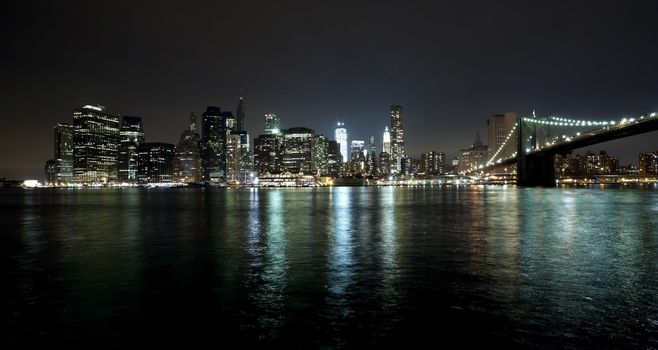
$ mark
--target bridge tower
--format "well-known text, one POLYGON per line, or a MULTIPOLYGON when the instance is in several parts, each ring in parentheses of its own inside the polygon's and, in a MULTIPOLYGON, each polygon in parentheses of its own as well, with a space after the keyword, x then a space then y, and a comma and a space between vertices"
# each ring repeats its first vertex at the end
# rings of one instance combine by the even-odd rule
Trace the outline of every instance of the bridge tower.
MULTIPOLYGON (((554 153, 546 152, 540 150, 526 155, 524 136, 524 130, 523 117, 518 117, 517 158, 517 186, 534 186, 551 187, 555 186, 555 174, 554 153)), ((536 130, 533 133, 533 144, 537 143, 536 136, 536 130)))

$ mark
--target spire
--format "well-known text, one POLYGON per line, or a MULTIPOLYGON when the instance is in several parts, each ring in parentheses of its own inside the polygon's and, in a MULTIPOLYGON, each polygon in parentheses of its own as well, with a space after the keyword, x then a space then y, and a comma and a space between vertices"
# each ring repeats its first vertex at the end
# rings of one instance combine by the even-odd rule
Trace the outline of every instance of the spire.
POLYGON ((473 145, 474 149, 476 147, 482 147, 483 145, 480 138, 479 132, 477 132, 475 141, 473 145))
POLYGON ((236 113, 237 129, 237 130, 244 131, 246 130, 245 109, 243 97, 241 96, 239 100, 236 113))
POLYGON ((189 119, 190 123, 190 130, 195 131, 196 133, 197 127, 197 119, 193 112, 191 112, 190 115, 189 119))

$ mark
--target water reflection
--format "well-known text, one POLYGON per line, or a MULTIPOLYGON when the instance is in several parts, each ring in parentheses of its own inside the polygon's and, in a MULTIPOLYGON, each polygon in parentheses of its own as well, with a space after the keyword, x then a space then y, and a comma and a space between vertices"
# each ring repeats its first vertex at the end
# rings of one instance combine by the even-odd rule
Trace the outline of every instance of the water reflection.
POLYGON ((350 188, 342 187, 332 188, 332 195, 331 199, 333 219, 332 220, 333 225, 328 228, 331 238, 329 250, 327 283, 330 294, 328 302, 335 306, 343 317, 348 316, 352 311, 349 304, 349 289, 352 284, 355 273, 353 269, 354 267, 353 249, 354 231, 356 224, 353 220, 352 216, 354 208, 352 206, 354 192, 350 188))

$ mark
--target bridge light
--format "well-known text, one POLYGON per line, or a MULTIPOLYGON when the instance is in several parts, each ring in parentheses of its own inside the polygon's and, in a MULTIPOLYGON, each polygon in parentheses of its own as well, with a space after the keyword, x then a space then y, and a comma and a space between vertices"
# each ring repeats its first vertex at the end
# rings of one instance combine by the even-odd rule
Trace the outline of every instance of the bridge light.
POLYGON ((654 112, 650 114, 650 117, 654 117, 658 116, 658 113, 654 112))

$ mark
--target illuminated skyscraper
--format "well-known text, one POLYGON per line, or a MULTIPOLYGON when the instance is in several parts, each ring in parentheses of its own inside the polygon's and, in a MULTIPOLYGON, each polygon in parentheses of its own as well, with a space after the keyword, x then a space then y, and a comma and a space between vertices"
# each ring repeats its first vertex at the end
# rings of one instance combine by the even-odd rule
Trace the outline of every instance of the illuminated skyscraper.
POLYGON ((342 157, 343 163, 347 163, 350 157, 350 153, 348 153, 348 137, 346 128, 344 126, 345 124, 339 121, 335 130, 335 139, 339 145, 339 149, 342 157))
POLYGON ((390 154, 391 152, 391 136, 388 127, 385 127, 385 130, 383 134, 383 147, 382 151, 387 153, 390 154))
POLYGON ((54 158, 55 164, 53 169, 54 173, 53 180, 56 182, 68 182, 73 180, 73 144, 74 126, 66 123, 58 123, 54 129, 54 158))
POLYGON ((202 116, 202 155, 203 177, 204 181, 218 181, 223 174, 223 169, 220 165, 220 156, 225 152, 221 146, 222 120, 221 111, 219 107, 209 106, 202 116))
POLYGON ((118 117, 105 113, 103 106, 95 106, 87 105, 74 111, 73 119, 74 129, 73 141, 74 147, 74 161, 73 165, 74 181, 79 182, 105 182, 117 179, 117 165, 120 123, 118 117))
POLYGON ((120 131, 120 137, 118 161, 118 179, 121 181, 137 181, 138 161, 138 146, 145 141, 143 125, 140 117, 128 116, 123 116, 120 131))
POLYGON ((176 152, 174 162, 174 181, 181 182, 196 182, 201 181, 202 174, 201 173, 201 155, 200 136, 197 131, 197 120, 195 115, 191 113, 189 118, 190 124, 189 129, 184 130, 181 136, 178 144, 176 148, 176 152))
POLYGON ((313 163, 314 143, 314 138, 315 132, 311 129, 300 127, 286 129, 284 132, 283 151, 283 160, 282 158, 283 171, 289 172, 294 174, 301 173, 308 175, 315 175, 315 168, 313 163))
POLYGON ((390 110, 391 124, 391 172, 396 173, 400 172, 402 168, 402 161, 406 156, 404 142, 404 134, 402 112, 402 105, 393 105, 390 110))
POLYGON ((265 134, 273 134, 277 135, 281 133, 280 124, 280 120, 278 116, 274 114, 265 114, 265 134))
POLYGON ((138 152, 139 156, 137 177, 139 183, 163 183, 172 182, 173 172, 173 161, 175 152, 175 148, 174 144, 155 142, 149 143, 141 143, 138 147, 138 152))
POLYGON ((244 183, 250 180, 250 174, 252 169, 251 152, 250 153, 249 137, 246 131, 231 131, 227 139, 226 162, 226 180, 234 182, 244 183))

